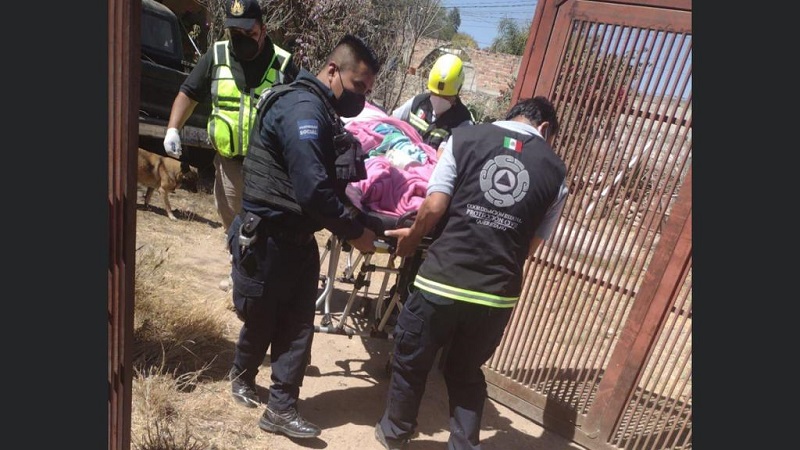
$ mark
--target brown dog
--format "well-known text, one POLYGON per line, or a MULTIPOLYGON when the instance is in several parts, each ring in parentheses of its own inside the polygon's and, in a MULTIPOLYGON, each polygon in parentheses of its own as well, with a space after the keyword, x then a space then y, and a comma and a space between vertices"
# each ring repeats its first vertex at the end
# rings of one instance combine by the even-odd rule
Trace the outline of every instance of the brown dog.
POLYGON ((173 213, 168 196, 184 183, 197 179, 196 169, 190 168, 184 171, 181 166, 181 162, 173 158, 161 156, 138 147, 138 163, 137 182, 147 188, 144 198, 144 205, 148 207, 154 190, 158 190, 165 206, 165 210, 170 220, 177 220, 173 213))

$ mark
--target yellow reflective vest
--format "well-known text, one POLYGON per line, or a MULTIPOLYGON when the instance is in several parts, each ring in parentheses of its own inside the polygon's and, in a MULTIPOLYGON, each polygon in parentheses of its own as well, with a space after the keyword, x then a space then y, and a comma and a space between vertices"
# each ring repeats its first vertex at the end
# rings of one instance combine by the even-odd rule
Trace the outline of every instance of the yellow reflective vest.
POLYGON ((261 92, 270 88, 279 78, 288 65, 291 54, 285 50, 273 44, 274 54, 270 67, 259 85, 249 93, 241 92, 236 85, 230 65, 230 54, 228 41, 218 41, 213 48, 213 62, 211 82, 211 103, 212 109, 207 126, 209 138, 215 149, 224 157, 229 158, 246 155, 251 127, 256 114, 256 105, 261 92))

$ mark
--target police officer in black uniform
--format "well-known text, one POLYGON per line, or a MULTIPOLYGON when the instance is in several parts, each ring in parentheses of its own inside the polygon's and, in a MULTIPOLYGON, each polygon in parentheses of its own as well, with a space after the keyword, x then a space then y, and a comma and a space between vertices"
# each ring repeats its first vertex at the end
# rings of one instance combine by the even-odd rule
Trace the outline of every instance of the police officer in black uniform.
POLYGON ((312 344, 315 308, 320 269, 320 255, 314 232, 326 228, 364 253, 374 252, 375 232, 364 225, 363 215, 349 203, 344 192, 347 183, 365 178, 364 157, 357 140, 345 130, 340 117, 352 117, 361 113, 380 66, 372 50, 359 38, 347 34, 335 47, 316 76, 304 69, 300 70, 294 82, 263 94, 259 102, 258 115, 243 166, 244 186, 242 213, 234 219, 228 234, 233 261, 233 301, 238 315, 243 323, 236 346, 231 376, 233 398, 247 406, 255 407, 260 404, 254 379, 270 347, 271 381, 266 408, 259 422, 259 428, 297 438, 311 438, 321 434, 321 429, 298 414, 297 403, 312 344))
POLYGON ((428 249, 414 281, 415 290, 406 301, 395 326, 392 374, 386 408, 375 429, 376 439, 388 449, 401 449, 415 432, 418 412, 428 375, 439 349, 449 342, 444 364, 444 376, 449 397, 450 429, 448 450, 480 450, 479 430, 486 393, 486 383, 481 367, 491 356, 499 344, 508 321, 521 293, 524 262, 551 234, 562 210, 567 193, 565 164, 554 152, 548 141, 557 132, 558 124, 553 105, 543 96, 518 102, 507 114, 506 120, 454 129, 428 183, 428 192, 411 228, 385 231, 385 235, 398 237, 397 256, 408 256, 414 253, 423 237, 436 228, 439 233, 428 249))

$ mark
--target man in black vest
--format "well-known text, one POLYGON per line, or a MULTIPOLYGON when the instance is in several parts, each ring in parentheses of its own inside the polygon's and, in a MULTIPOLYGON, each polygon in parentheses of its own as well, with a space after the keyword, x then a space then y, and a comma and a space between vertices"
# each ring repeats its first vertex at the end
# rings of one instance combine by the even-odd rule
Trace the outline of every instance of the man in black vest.
POLYGON ((559 125, 553 105, 543 96, 518 102, 502 121, 454 129, 429 181, 427 195, 411 228, 385 231, 385 235, 398 237, 396 255, 411 256, 424 236, 436 228, 437 236, 430 245, 414 281, 415 290, 406 301, 394 329, 394 348, 391 379, 385 412, 375 427, 375 438, 388 449, 402 449, 416 430, 418 411, 428 376, 438 351, 445 343, 449 343, 443 370, 448 391, 450 411, 450 433, 448 449, 480 449, 479 431, 484 403, 487 395, 485 379, 481 367, 491 356, 499 344, 521 292, 524 263, 551 234, 561 213, 567 193, 565 164, 550 146, 559 125))
POLYGON ((473 116, 461 101, 459 94, 464 82, 463 62, 458 56, 451 54, 444 54, 437 59, 431 69, 428 79, 428 91, 411 98, 392 112, 392 116, 407 122, 417 130, 425 143, 438 150, 439 155, 443 145, 453 128, 464 125, 470 125, 474 123, 473 116))
POLYGON ((243 167, 244 186, 242 212, 233 220, 228 236, 232 256, 233 301, 237 314, 243 323, 236 345, 231 373, 233 398, 245 406, 254 407, 260 404, 255 379, 266 353, 270 349, 271 383, 266 408, 259 422, 259 428, 296 438, 313 438, 321 433, 320 428, 297 414, 297 403, 312 344, 315 308, 320 270, 320 255, 314 232, 325 228, 346 240, 361 252, 374 253, 375 233, 364 225, 358 213, 348 202, 344 191, 347 184, 366 176, 357 139, 346 132, 340 117, 355 117, 363 109, 366 95, 371 91, 380 65, 371 49, 357 37, 346 35, 329 54, 326 63, 316 75, 301 68, 294 82, 287 86, 276 87, 262 95, 243 167), (268 101, 274 100, 268 108, 263 105, 268 101), (275 89, 283 93, 276 98, 275 89))

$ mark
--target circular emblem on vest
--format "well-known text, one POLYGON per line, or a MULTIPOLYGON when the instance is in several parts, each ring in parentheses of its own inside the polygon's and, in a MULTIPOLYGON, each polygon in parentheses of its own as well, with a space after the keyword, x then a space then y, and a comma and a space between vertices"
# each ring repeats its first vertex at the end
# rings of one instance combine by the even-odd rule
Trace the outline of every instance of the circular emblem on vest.
POLYGON ((530 184, 529 174, 520 161, 510 155, 499 155, 484 164, 480 176, 480 187, 486 199, 497 207, 506 207, 511 206, 522 199, 528 191, 530 184))

